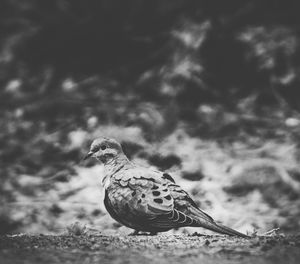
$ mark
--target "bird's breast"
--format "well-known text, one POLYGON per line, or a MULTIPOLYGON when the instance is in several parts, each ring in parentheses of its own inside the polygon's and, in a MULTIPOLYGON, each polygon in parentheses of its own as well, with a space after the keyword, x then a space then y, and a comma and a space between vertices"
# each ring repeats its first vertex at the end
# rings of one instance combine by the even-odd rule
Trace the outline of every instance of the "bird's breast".
POLYGON ((102 180, 102 185, 106 191, 108 189, 111 183, 111 179, 109 178, 112 178, 108 175, 105 175, 102 180))

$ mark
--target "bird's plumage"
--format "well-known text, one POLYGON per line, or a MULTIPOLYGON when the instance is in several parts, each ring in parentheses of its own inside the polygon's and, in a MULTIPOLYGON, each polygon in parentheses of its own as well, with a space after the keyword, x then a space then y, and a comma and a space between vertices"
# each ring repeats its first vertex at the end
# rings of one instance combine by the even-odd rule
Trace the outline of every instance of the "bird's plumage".
POLYGON ((129 161, 123 152, 119 143, 113 139, 101 138, 94 141, 91 147, 91 151, 96 158, 104 163, 105 175, 102 181, 105 191, 105 197, 104 202, 107 210, 114 219, 124 225, 139 231, 149 232, 153 233, 167 231, 173 228, 177 228, 186 226, 203 227, 219 233, 247 237, 246 235, 227 227, 218 224, 207 214, 199 208, 188 194, 181 187, 176 184, 174 180, 169 174, 136 165, 129 161))

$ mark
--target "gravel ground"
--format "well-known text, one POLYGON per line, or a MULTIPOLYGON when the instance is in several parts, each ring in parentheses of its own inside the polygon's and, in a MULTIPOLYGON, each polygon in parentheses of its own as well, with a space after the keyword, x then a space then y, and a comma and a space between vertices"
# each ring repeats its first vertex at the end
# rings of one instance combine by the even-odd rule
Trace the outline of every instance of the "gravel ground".
POLYGON ((129 263, 199 263, 203 264, 216 263, 300 263, 300 235, 288 236, 255 237, 251 239, 245 239, 214 235, 214 236, 193 235, 187 236, 183 235, 133 236, 114 236, 94 235, 87 234, 82 236, 68 235, 60 235, 56 236, 48 235, 24 235, 0 236, 0 264, 35 263, 129 263))

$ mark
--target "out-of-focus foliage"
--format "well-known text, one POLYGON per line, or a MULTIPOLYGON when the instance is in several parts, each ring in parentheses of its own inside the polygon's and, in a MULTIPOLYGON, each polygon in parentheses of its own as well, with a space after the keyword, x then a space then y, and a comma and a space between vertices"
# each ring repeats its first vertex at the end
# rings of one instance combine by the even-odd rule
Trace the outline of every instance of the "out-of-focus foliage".
POLYGON ((300 117, 299 112, 299 17, 296 0, 233 0, 225 1, 203 0, 29 0, 25 1, 1 0, 0 7, 0 150, 1 203, 5 205, 0 213, 0 233, 22 230, 57 232, 72 221, 83 219, 102 228, 116 228, 108 218, 98 196, 97 176, 102 173, 93 160, 83 164, 80 160, 92 138, 102 135, 114 136, 121 141, 128 156, 141 163, 177 173, 177 181, 190 191, 201 205, 228 224, 236 221, 236 227, 248 230, 254 227, 262 229, 279 225, 288 231, 299 227, 299 162, 300 117), (239 216, 244 214, 246 205, 248 214, 238 222, 239 216), (229 215, 234 208, 237 213, 229 215))
POLYGON ((286 1, 254 0, 242 1, 232 0, 224 2, 203 0, 150 1, 92 0, 63 0, 45 1, 29 0, 25 1, 3 0, 1 11, 1 54, 0 58, 1 80, 2 85, 13 78, 21 78, 22 85, 44 92, 58 90, 62 81, 67 77, 73 77, 77 80, 85 79, 94 74, 100 74, 122 82, 122 91, 137 89, 146 99, 180 97, 181 102, 193 100, 197 103, 202 100, 219 99, 230 101, 233 95, 245 95, 257 90, 267 89, 271 82, 277 92, 283 94, 286 99, 295 103, 293 96, 297 91, 299 63, 299 20, 296 6, 297 1, 290 0, 286 1))

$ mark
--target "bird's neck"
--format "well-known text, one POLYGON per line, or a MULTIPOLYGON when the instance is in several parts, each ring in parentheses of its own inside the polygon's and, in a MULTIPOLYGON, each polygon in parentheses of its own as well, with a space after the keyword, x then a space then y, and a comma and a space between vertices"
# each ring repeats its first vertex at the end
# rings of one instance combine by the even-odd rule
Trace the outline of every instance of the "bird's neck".
POLYGON ((106 187, 108 186, 110 182, 110 178, 116 173, 123 168, 127 166, 130 166, 131 163, 125 155, 120 155, 117 157, 115 157, 108 160, 104 163, 104 172, 105 176, 103 178, 102 182, 104 187, 106 187))

